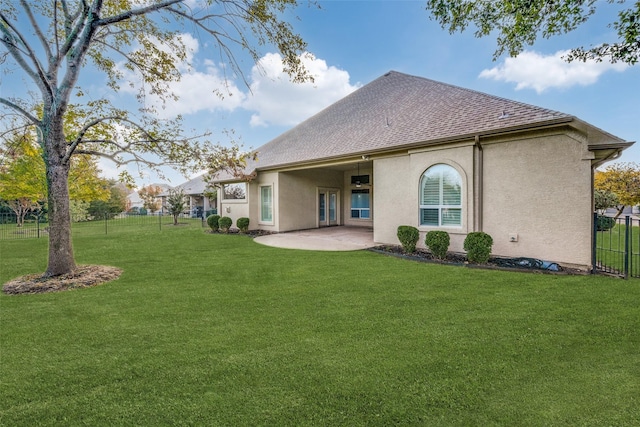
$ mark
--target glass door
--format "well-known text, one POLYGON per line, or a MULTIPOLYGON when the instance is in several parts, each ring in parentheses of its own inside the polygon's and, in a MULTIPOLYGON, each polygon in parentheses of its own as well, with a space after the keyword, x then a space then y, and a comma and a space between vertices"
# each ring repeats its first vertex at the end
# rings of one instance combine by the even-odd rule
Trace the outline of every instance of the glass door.
POLYGON ((339 192, 336 190, 320 190, 318 194, 318 222, 320 227, 339 225, 339 192))

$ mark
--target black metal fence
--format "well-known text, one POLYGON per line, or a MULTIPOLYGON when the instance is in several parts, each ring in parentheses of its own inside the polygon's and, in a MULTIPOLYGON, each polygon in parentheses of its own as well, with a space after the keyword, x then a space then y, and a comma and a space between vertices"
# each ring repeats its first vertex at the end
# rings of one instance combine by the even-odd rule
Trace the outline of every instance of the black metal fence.
POLYGON ((628 215, 616 219, 594 214, 594 237, 592 258, 593 272, 602 272, 627 278, 631 277, 640 278, 640 219, 628 215))
MULTIPOLYGON (((118 215, 108 214, 99 215, 94 217, 84 216, 72 217, 72 234, 107 234, 118 231, 125 231, 134 227, 161 230, 174 224, 173 216, 167 215, 134 215, 123 213, 118 215)), ((47 238, 49 234, 49 225, 46 215, 29 215, 19 222, 18 216, 11 214, 0 214, 0 240, 8 240, 30 238, 47 238)), ((179 225, 187 225, 203 227, 207 225, 203 217, 194 218, 190 215, 179 215, 178 221, 179 225)))

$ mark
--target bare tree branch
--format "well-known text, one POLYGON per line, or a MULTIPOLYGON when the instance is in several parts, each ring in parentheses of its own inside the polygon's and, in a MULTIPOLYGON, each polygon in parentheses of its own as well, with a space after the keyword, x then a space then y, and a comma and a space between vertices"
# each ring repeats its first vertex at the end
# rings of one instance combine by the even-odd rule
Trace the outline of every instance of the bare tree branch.
POLYGON ((47 79, 43 68, 35 53, 30 47, 23 36, 4 14, 0 11, 0 21, 4 24, 0 26, 0 31, 4 34, 0 41, 7 49, 9 53, 30 78, 34 81, 35 84, 50 95, 54 92, 47 79), (24 56, 28 57, 34 68, 32 68, 27 62, 24 56), (21 46, 17 45, 19 41, 21 46))
POLYGON ((21 115, 26 118, 34 125, 39 126, 41 123, 39 119, 38 119, 26 110, 20 106, 13 102, 5 98, 0 97, 0 104, 3 104, 17 112, 21 115))
POLYGON ((20 4, 21 4, 34 30, 34 32, 44 49, 48 59, 51 59, 52 55, 49 45, 37 21, 34 16, 28 3, 24 0, 20 0, 20 4))

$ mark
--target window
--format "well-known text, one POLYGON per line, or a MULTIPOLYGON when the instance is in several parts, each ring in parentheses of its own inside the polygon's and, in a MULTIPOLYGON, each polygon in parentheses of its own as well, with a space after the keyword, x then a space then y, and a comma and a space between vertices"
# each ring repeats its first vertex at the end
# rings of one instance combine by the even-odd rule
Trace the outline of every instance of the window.
POLYGON ((370 198, 369 189, 363 189, 361 190, 352 190, 351 201, 351 218, 360 219, 370 219, 370 198))
POLYGON ((261 196, 260 206, 261 212, 260 217, 260 221, 269 223, 273 222, 273 207, 272 186, 261 186, 260 189, 260 198, 261 196))
POLYGON ((420 186, 420 225, 431 226, 458 227, 462 226, 462 199, 461 195, 462 185, 461 175, 453 167, 443 164, 439 164, 431 167, 422 175, 420 186))
POLYGON ((231 184, 223 184, 223 200, 244 200, 246 197, 246 183, 235 183, 231 184))

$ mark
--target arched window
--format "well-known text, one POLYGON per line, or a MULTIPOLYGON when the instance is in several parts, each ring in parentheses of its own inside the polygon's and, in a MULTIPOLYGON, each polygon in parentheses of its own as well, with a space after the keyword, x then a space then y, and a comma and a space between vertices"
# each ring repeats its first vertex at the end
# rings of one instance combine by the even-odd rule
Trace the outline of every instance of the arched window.
POLYGON ((442 164, 438 164, 429 168, 422 176, 420 184, 420 225, 429 226, 458 227, 462 227, 462 180, 460 175, 453 167, 442 164))

